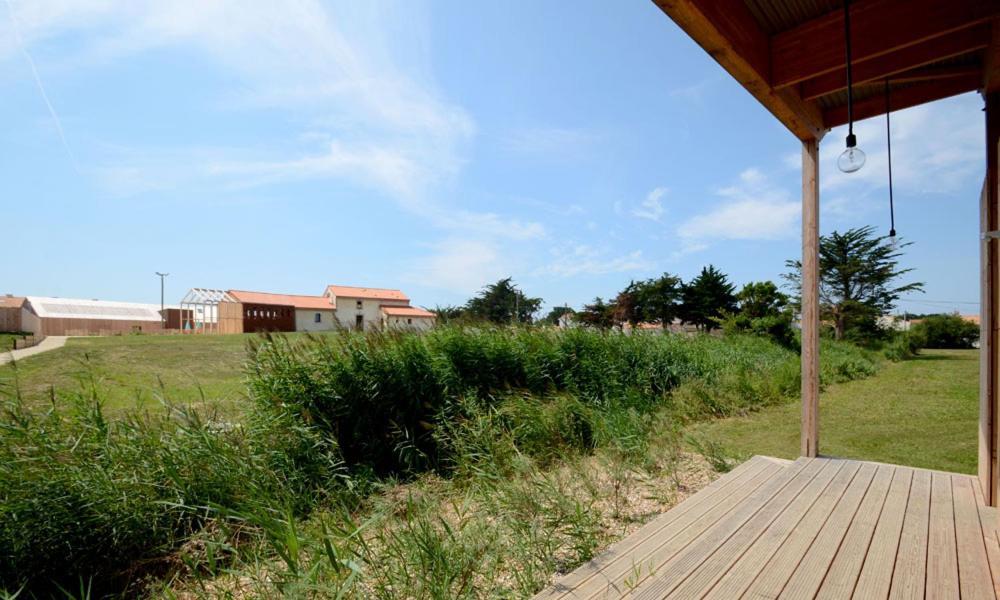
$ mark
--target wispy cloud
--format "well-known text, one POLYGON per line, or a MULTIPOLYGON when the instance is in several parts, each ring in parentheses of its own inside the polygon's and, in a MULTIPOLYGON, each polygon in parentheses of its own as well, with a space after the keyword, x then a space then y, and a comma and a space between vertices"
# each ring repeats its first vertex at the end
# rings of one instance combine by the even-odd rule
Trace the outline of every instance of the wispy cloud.
POLYGON ((412 262, 404 278, 410 282, 467 296, 477 291, 485 284, 509 275, 513 272, 513 265, 495 242, 487 240, 475 240, 455 237, 431 245, 431 253, 412 262))
MULTIPOLYGON (((892 113, 892 161, 895 190, 912 193, 949 193, 961 188, 975 174, 983 170, 984 163, 981 120, 969 118, 982 108, 982 101, 977 94, 966 94, 927 105, 923 105, 892 113)), ((867 153, 866 165, 856 173, 844 174, 836 168, 836 159, 844 149, 845 127, 834 129, 824 139, 821 149, 821 191, 851 191, 886 188, 888 180, 888 159, 884 116, 854 124, 859 146, 867 153)))
POLYGON ((665 212, 662 202, 662 197, 669 191, 663 187, 658 187, 649 192, 639 207, 634 208, 631 212, 632 215, 638 218, 654 221, 659 221, 665 212))
MULTIPOLYGON (((392 19, 410 19, 416 9, 384 10, 380 3, 351 3, 331 8, 315 0, 292 0, 278 4, 240 2, 236 0, 140 0, 123 4, 96 0, 20 2, 11 7, 23 29, 25 44, 40 44, 68 33, 89 32, 84 44, 67 57, 52 56, 50 60, 77 61, 90 68, 154 48, 176 46, 195 51, 227 71, 233 82, 232 96, 240 101, 225 104, 227 110, 267 107, 286 111, 330 136, 328 146, 317 153, 308 143, 298 148, 294 131, 278 148, 222 155, 209 170, 196 166, 192 177, 241 175, 249 185, 292 179, 340 177, 362 180, 393 197, 406 196, 409 202, 440 180, 453 176, 463 164, 463 146, 475 132, 475 123, 465 110, 442 98, 431 78, 420 66, 421 45, 385 35, 385 31, 405 31, 419 27, 393 27, 392 19)), ((150 187, 138 181, 148 165, 125 162, 94 167, 127 170, 140 189, 150 187)), ((172 154, 153 147, 132 148, 135 154, 168 159, 172 154)), ((159 176, 156 167, 147 169, 152 180, 159 176)), ((186 166, 173 164, 162 169, 175 171, 186 166)), ((0 60, 9 48, 0 45, 0 60)))
POLYGON ((567 244, 551 249, 551 259, 548 263, 535 271, 536 276, 546 276, 571 277, 579 275, 600 275, 609 273, 646 271, 654 267, 653 263, 645 258, 640 250, 633 251, 622 254, 615 254, 606 249, 598 249, 586 244, 567 244))
POLYGON ((759 170, 751 168, 741 173, 737 182, 716 192, 724 201, 707 212, 690 218, 678 227, 677 234, 685 244, 698 248, 717 240, 771 240, 791 237, 795 234, 800 213, 800 203, 791 199, 787 191, 775 185, 759 170))

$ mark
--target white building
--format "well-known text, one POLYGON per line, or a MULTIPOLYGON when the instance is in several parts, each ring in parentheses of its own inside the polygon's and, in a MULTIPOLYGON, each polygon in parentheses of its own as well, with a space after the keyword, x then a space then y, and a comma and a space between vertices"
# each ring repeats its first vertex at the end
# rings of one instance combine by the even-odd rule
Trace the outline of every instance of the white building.
POLYGON ((324 295, 334 307, 337 320, 344 327, 361 330, 379 327, 424 330, 433 327, 436 317, 429 311, 410 305, 410 300, 401 290, 391 289, 330 285, 325 290, 324 295))

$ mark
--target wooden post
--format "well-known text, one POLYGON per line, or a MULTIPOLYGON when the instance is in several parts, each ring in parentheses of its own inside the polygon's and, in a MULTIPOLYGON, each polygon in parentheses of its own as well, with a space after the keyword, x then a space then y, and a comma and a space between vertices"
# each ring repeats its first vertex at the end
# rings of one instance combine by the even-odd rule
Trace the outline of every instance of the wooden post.
POLYGON ((801 307, 801 388, 802 404, 801 427, 801 455, 807 457, 818 456, 819 446, 819 295, 819 169, 818 161, 819 140, 807 140, 803 143, 802 196, 802 240, 801 307))
POLYGON ((998 177, 998 169, 1000 133, 1000 93, 993 92, 986 95, 986 175, 981 196, 980 228, 984 238, 981 244, 980 369, 980 399, 978 473, 983 494, 988 505, 998 506, 998 455, 997 451, 998 379, 998 319, 1000 308, 1000 248, 996 239, 986 238, 985 233, 1000 230, 1000 181, 998 177))

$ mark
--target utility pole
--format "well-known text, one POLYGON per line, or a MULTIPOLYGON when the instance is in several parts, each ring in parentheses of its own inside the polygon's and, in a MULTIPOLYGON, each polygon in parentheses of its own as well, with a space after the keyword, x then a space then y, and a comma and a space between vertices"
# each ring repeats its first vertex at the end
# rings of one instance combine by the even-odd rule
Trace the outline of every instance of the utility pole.
MULTIPOLYGON (((169 275, 169 273, 164 273, 156 272, 155 274, 160 277, 161 281, 161 312, 160 310, 161 317, 161 330, 166 330, 166 320, 164 298, 164 285, 165 277, 169 275)), ((183 318, 183 315, 180 316, 183 318)))

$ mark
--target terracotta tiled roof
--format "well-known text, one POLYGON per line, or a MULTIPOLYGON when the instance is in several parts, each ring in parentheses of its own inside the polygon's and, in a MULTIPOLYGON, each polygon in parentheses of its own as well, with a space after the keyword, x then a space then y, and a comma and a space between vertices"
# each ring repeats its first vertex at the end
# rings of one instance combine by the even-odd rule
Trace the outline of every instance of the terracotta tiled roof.
POLYGON ((241 303, 284 306, 291 306, 302 309, 319 310, 335 310, 328 298, 320 296, 292 295, 236 290, 228 290, 228 294, 241 303))
POLYGON ((18 308, 22 306, 25 301, 24 297, 11 296, 7 295, 2 295, 4 296, 0 296, 0 308, 18 308))
POLYGON ((397 289, 390 289, 329 285, 326 289, 327 293, 330 293, 337 297, 364 299, 391 300, 408 301, 409 299, 403 292, 397 289))
POLYGON ((382 312, 389 316, 411 317, 424 318, 435 318, 436 314, 418 307, 382 305, 380 308, 382 312))

